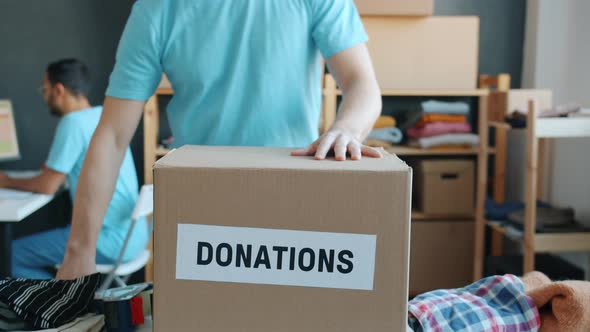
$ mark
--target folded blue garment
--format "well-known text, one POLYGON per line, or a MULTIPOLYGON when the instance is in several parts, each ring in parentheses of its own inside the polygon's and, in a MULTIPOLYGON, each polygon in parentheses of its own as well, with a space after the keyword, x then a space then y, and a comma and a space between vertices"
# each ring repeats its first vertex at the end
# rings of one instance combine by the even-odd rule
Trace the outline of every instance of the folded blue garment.
MULTIPOLYGON (((489 220, 502 221, 508 221, 511 213, 521 210, 523 210, 525 206, 523 202, 517 201, 507 202, 499 204, 495 203, 494 200, 488 197, 485 203, 486 218, 489 220)), ((544 202, 538 201, 537 204, 537 208, 549 208, 552 206, 549 204, 544 202)))
POLYGON ((403 134, 401 130, 396 127, 390 127, 388 128, 384 128, 376 129, 372 130, 370 134, 368 135, 368 139, 375 139, 393 143, 397 144, 401 142, 403 138, 403 134))
POLYGON ((442 114, 465 115, 469 114, 470 109, 468 104, 464 102, 446 102, 433 100, 429 100, 421 103, 423 112, 427 114, 431 113, 442 114))

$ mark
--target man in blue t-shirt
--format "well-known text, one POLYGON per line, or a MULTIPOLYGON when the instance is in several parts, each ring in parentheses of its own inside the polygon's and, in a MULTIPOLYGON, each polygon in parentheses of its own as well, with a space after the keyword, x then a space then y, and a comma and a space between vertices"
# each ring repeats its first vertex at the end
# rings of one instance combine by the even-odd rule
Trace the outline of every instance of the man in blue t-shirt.
POLYGON ((72 233, 58 278, 68 279, 93 272, 96 239, 113 187, 116 172, 125 150, 140 120, 145 102, 155 91, 163 73, 167 74, 174 90, 174 96, 168 106, 167 113, 175 144, 305 147, 292 153, 297 156, 311 155, 323 160, 331 149, 338 160, 358 159, 362 156, 379 157, 379 152, 361 144, 381 111, 380 93, 366 46, 367 36, 352 0, 140 0, 135 3, 120 42, 104 105, 104 113, 89 150, 74 207, 72 233), (335 122, 328 132, 318 138, 321 95, 322 55, 342 91, 343 99, 335 122))
MULTIPOLYGON (((39 176, 29 179, 11 179, 0 172, 0 186, 39 193, 54 194, 67 178, 69 187, 70 197, 74 199, 85 156, 93 134, 101 117, 102 107, 92 107, 88 101, 89 79, 87 66, 75 59, 67 59, 52 63, 48 66, 43 79, 42 92, 51 113, 60 117, 48 158, 39 176)), ((127 147, 124 152, 118 176, 113 184, 114 191, 105 213, 98 237, 96 249, 96 262, 105 264, 112 263, 117 259, 131 222, 131 216, 138 194, 138 182, 130 149, 127 147)), ((13 241, 12 248, 12 276, 35 279, 50 279, 52 275, 44 269, 59 263, 63 260, 71 227, 67 227, 33 235, 13 241)), ((125 260, 132 259, 146 248, 148 237, 148 230, 146 222, 138 222, 125 252, 125 260)))

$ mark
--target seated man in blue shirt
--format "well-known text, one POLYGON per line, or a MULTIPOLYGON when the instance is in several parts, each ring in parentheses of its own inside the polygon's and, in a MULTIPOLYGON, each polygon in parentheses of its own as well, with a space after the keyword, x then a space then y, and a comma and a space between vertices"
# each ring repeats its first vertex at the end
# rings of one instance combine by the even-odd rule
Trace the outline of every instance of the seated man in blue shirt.
MULTIPOLYGON (((70 198, 74 199, 78 181, 88 146, 101 117, 102 107, 92 107, 87 97, 90 83, 87 66, 77 60, 67 59, 52 63, 48 66, 43 79, 42 93, 51 113, 60 117, 55 136, 46 163, 39 176, 29 179, 12 179, 0 172, 0 187, 50 194, 54 194, 67 178, 69 186, 70 198)), ((127 146, 115 185, 113 196, 108 206, 97 241, 96 256, 97 263, 113 263, 118 257, 126 234, 129 228, 131 215, 138 195, 138 182, 131 151, 127 146)), ((67 227, 33 235, 13 241, 12 273, 14 277, 38 279, 49 279, 53 276, 44 268, 59 264, 63 260, 71 227, 67 227)), ((148 230, 146 222, 138 222, 126 250, 124 260, 132 259, 145 249, 148 239, 148 230)))

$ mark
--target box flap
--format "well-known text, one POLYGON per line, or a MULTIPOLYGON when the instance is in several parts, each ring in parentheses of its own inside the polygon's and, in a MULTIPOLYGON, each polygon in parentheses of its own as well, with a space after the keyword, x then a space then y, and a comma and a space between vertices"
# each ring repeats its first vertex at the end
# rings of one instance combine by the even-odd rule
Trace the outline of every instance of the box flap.
POLYGON ((360 160, 343 162, 330 159, 319 161, 315 160, 311 157, 294 157, 289 154, 294 149, 282 148, 254 147, 230 147, 208 146, 184 146, 171 152, 156 162, 155 169, 162 168, 212 168, 235 169, 283 169, 329 171, 375 171, 379 172, 404 171, 409 171, 410 167, 396 156, 384 152, 384 158, 364 158, 360 160))

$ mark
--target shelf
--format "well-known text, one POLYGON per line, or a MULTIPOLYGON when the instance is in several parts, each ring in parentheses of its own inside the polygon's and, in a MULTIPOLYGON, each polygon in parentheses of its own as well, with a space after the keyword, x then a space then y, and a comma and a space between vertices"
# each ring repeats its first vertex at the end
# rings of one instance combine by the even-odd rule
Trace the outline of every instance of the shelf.
MULTIPOLYGON (((400 156, 442 156, 465 155, 477 155, 479 152, 479 148, 475 148, 467 149, 463 148, 449 149, 425 149, 415 148, 404 146, 393 146, 385 149, 388 152, 400 156)), ((488 153, 492 154, 495 153, 495 148, 488 148, 488 153)))
MULTIPOLYGON (((407 89, 401 90, 394 90, 386 89, 381 91, 381 96, 422 96, 426 97, 435 96, 443 97, 450 96, 448 97, 457 96, 474 97, 485 96, 489 94, 489 90, 484 89, 464 90, 422 90, 418 89, 414 90, 407 89)), ((322 94, 329 94, 332 93, 328 90, 324 89, 322 94)), ((335 90, 337 95, 341 95, 343 93, 339 90, 335 90)))
POLYGON ((165 155, 171 151, 172 150, 159 146, 156 150, 156 156, 159 157, 165 156, 165 155))
POLYGON ((578 137, 590 137, 590 118, 582 117, 576 118, 538 118, 536 122, 536 137, 541 138, 555 138, 578 137))
POLYGON ((417 211, 412 211, 411 219, 414 221, 435 220, 455 221, 456 220, 474 220, 475 218, 474 214, 470 215, 436 214, 427 214, 417 211))
MULTIPOLYGON (((563 252, 577 252, 590 251, 590 232, 572 232, 568 233, 536 233, 534 243, 535 252, 548 252, 552 253, 563 252)), ((506 227, 495 222, 488 222, 489 226, 496 231, 506 235, 511 235, 510 238, 516 240, 523 241, 523 231, 512 227, 506 227)))

